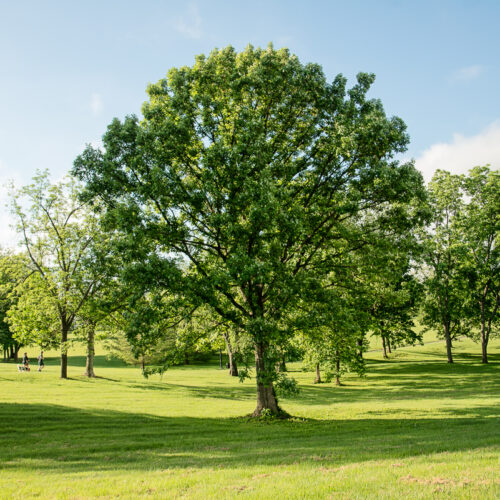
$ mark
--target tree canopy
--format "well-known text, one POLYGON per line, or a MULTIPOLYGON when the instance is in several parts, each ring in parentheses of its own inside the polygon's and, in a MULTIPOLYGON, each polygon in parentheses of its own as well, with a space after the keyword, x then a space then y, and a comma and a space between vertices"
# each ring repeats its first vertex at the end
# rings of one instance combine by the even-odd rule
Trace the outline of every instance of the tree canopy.
POLYGON ((328 286, 335 294, 336 280, 326 283, 324 278, 351 252, 368 251, 375 241, 408 231, 420 217, 414 201, 425 197, 422 178, 411 163, 400 163, 394 155, 404 151, 409 140, 402 119, 386 116, 381 101, 366 97, 375 75, 360 73, 354 86, 348 89, 346 79, 340 74, 329 84, 319 64, 303 64, 287 50, 248 48, 239 53, 230 47, 197 57, 193 67, 172 68, 164 79, 148 87, 149 100, 142 106, 143 120, 134 116, 112 121, 103 137, 103 149, 88 147, 75 161, 73 173, 86 183, 86 196, 97 197, 107 206, 106 218, 129 237, 129 251, 124 255, 146 288, 159 287, 189 298, 190 303, 209 307, 224 320, 245 332, 254 345, 257 377, 257 416, 264 409, 279 413, 273 385, 276 378, 275 349, 290 331, 282 321, 298 301, 328 286))

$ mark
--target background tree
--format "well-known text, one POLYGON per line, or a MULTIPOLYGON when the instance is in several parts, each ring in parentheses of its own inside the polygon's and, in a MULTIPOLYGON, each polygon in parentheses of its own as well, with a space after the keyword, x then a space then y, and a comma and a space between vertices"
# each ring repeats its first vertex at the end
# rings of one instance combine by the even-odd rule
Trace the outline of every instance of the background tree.
POLYGON ((467 288, 463 275, 460 271, 464 256, 464 249, 461 232, 456 222, 464 207, 462 185, 460 176, 453 175, 446 171, 438 170, 429 185, 429 201, 432 212, 432 221, 422 238, 423 259, 426 265, 425 292, 423 303, 423 321, 426 326, 434 328, 445 338, 448 363, 453 363, 452 348, 452 341, 460 335, 468 333, 469 328, 466 323, 466 302, 467 288))
POLYGON ((383 347, 383 357, 387 358, 394 348, 406 345, 413 345, 422 340, 421 335, 416 331, 414 319, 418 313, 422 291, 422 287, 413 274, 407 257, 401 261, 393 260, 370 281, 370 286, 366 293, 369 297, 370 302, 371 330, 372 334, 381 338, 383 347))
POLYGON ((371 231, 384 226, 406 230, 411 224, 405 211, 406 202, 424 195, 421 176, 411 164, 400 165, 393 154, 404 151, 408 140, 402 120, 386 117, 380 101, 365 97, 375 76, 359 73, 356 84, 347 91, 345 78, 340 75, 328 84, 319 65, 303 64, 286 50, 248 48, 238 54, 231 47, 196 58, 195 66, 171 69, 166 78, 148 87, 149 101, 143 105, 143 121, 130 117, 112 122, 103 138, 104 150, 89 148, 75 161, 74 173, 87 184, 87 196, 98 197, 108 206, 108 217, 139 246, 146 249, 140 256, 135 249, 129 256, 136 268, 154 269, 154 285, 188 297, 194 303, 205 305, 253 339, 257 387, 257 416, 265 409, 276 414, 280 412, 274 388, 277 349, 290 334, 290 327, 282 327, 285 316, 315 282, 321 282, 328 267, 323 251, 337 245, 339 254, 363 243, 369 249, 371 231), (353 218, 361 219, 370 212, 365 224, 359 226, 364 232, 353 234, 347 224, 353 218))
POLYGON ((22 299, 17 303, 16 308, 9 313, 11 324, 17 335, 27 339, 32 335, 43 337, 59 344, 61 348, 61 378, 67 378, 67 360, 68 336, 82 307, 98 288, 101 277, 84 272, 84 263, 94 240, 99 234, 97 220, 89 209, 87 205, 78 200, 78 186, 73 179, 51 185, 49 181, 48 172, 37 174, 32 184, 11 192, 13 212, 18 221, 18 230, 21 234, 33 276, 18 286, 17 290, 22 299))
POLYGON ((482 359, 483 364, 488 362, 487 349, 490 336, 498 322, 498 310, 500 303, 500 252, 497 244, 500 227, 500 176, 498 171, 492 171, 487 167, 474 167, 467 176, 463 176, 463 186, 467 198, 467 202, 457 223, 465 248, 461 271, 465 277, 468 291, 466 298, 469 308, 469 318, 474 325, 479 325, 479 338, 481 343, 482 359))
POLYGON ((17 286, 25 280, 29 278, 30 272, 26 263, 26 259, 24 255, 5 252, 0 253, 0 346, 4 353, 4 359, 8 358, 17 361, 19 351, 22 346, 20 340, 15 338, 14 333, 8 321, 7 312, 14 307, 18 300, 18 296, 15 292, 17 286))

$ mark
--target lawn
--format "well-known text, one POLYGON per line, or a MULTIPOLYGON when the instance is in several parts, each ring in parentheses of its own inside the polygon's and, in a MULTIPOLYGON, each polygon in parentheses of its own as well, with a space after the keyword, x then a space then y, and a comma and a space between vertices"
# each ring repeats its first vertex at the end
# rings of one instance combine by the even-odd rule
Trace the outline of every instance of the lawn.
POLYGON ((442 342, 397 350, 387 362, 376 352, 369 352, 367 377, 346 376, 343 387, 312 384, 313 373, 302 372, 300 364, 289 364, 290 374, 299 380, 302 391, 298 397, 280 400, 283 408, 295 417, 287 421, 260 422, 244 417, 255 408, 254 381, 239 382, 213 364, 173 368, 163 376, 145 380, 137 369, 99 355, 96 361, 97 380, 83 379, 84 356, 70 356, 69 380, 59 380, 58 359, 49 357, 45 372, 18 373, 13 364, 0 363, 0 498, 221 498, 346 498, 451 498, 491 499, 500 497, 500 340, 491 344, 491 364, 480 365, 479 346, 468 341, 456 343, 456 365, 447 365, 442 342))

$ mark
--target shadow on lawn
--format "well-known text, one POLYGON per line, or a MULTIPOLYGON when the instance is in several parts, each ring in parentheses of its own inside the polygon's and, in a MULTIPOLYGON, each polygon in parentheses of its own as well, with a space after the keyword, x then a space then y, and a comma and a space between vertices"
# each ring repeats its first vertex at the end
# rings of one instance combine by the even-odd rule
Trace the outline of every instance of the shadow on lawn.
MULTIPOLYGON (((477 365, 473 364, 449 364, 430 361, 424 362, 397 361, 395 364, 389 362, 369 364, 367 378, 361 382, 357 378, 351 377, 344 379, 344 385, 338 388, 332 384, 301 384, 299 398, 301 404, 312 405, 328 405, 342 403, 419 399, 450 399, 463 398, 486 399, 498 395, 500 391, 500 364, 477 365)), ((167 373, 163 383, 151 383, 137 384, 132 387, 144 390, 165 391, 175 387, 189 392, 193 397, 238 400, 251 400, 255 398, 255 386, 247 384, 241 386, 236 379, 233 385, 214 385, 206 386, 171 384, 167 373)), ((283 398, 286 409, 287 398, 283 398)), ((311 383, 314 375, 310 374, 311 383)))
MULTIPOLYGON (((0 406, 0 419, 2 430, 0 437, 0 469, 35 468, 42 471, 76 472, 94 470, 128 469, 133 470, 156 470, 192 468, 231 468, 255 465, 282 465, 307 462, 320 466, 337 466, 361 461, 390 459, 394 460, 433 453, 463 451, 500 445, 499 420, 494 418, 479 418, 475 409, 466 409, 467 416, 450 409, 450 418, 367 419, 339 421, 295 420, 274 422, 267 424, 242 418, 226 419, 179 417, 168 417, 100 410, 84 410, 53 405, 4 404, 0 406)), ((478 407, 481 417, 498 414, 498 407, 478 407)))

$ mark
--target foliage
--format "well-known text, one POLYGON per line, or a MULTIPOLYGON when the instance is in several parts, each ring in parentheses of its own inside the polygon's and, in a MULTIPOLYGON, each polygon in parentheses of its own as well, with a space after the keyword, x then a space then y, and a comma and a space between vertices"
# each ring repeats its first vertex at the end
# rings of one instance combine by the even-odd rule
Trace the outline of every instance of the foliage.
POLYGON ((467 289, 466 283, 460 270, 464 250, 460 231, 455 221, 460 215, 464 206, 462 186, 460 176, 453 175, 446 171, 438 170, 429 185, 429 201, 432 211, 432 223, 422 235, 423 259, 426 265, 425 294, 423 305, 423 322, 427 327, 435 328, 446 340, 448 362, 453 362, 451 347, 452 341, 460 335, 468 334, 469 326, 466 321, 466 313, 465 309, 467 289))
POLYGON ((93 268, 86 265, 98 259, 99 239, 105 237, 99 230, 98 222, 89 206, 78 201, 78 184, 72 179, 50 185, 48 172, 39 173, 34 178, 32 184, 11 192, 12 210, 18 221, 18 230, 22 236, 32 274, 31 278, 18 285, 16 292, 20 298, 15 307, 9 311, 9 320, 16 335, 26 342, 32 341, 56 343, 61 344, 61 377, 66 378, 67 347, 68 335, 75 325, 78 315, 87 301, 93 296, 100 286, 102 275, 99 267, 93 268))
POLYGON ((467 176, 459 176, 438 170, 429 187, 433 212, 433 225, 423 237, 423 255, 429 270, 426 282, 426 297, 424 303, 424 323, 430 327, 437 327, 447 340, 448 359, 451 363, 451 341, 459 335, 477 336, 481 339, 483 362, 487 362, 487 347, 490 333, 495 329, 500 298, 500 259, 496 242, 500 225, 500 178, 497 171, 492 171, 487 167, 474 167, 467 176))
POLYGON ((319 65, 302 63, 286 50, 248 48, 238 54, 231 47, 198 57, 193 67, 171 68, 166 78, 148 87, 149 101, 144 104, 142 122, 135 117, 112 121, 103 139, 103 150, 90 147, 75 161, 74 173, 86 183, 87 196, 103 200, 107 207, 107 217, 128 236, 132 244, 127 257, 148 285, 186 296, 192 304, 206 306, 252 338, 256 360, 258 413, 264 406, 278 412, 272 384, 277 379, 273 349, 291 335, 289 327, 282 329, 283 319, 310 289, 319 286, 332 261, 361 247, 369 251, 372 233, 403 232, 416 222, 406 208, 409 201, 423 197, 422 177, 410 163, 400 165, 393 155, 404 150, 408 141, 404 123, 398 118, 387 118, 380 101, 366 97, 375 76, 361 73, 350 90, 341 74, 328 84, 319 65))
POLYGON ((29 270, 27 265, 25 256, 18 254, 13 254, 3 251, 0 255, 0 346, 4 352, 11 349, 11 353, 15 355, 22 344, 14 338, 13 332, 8 322, 7 314, 10 309, 15 306, 19 298, 15 291, 17 286, 29 277, 29 270))
POLYGON ((462 177, 464 194, 467 198, 467 202, 457 223, 461 235, 464 248, 461 272, 465 278, 468 292, 465 298, 468 308, 468 316, 473 325, 477 327, 482 345, 483 357, 483 362, 487 362, 487 346, 491 334, 498 330, 498 311, 500 303, 500 251, 498 247, 498 236, 500 229, 500 175, 498 171, 493 171, 486 167, 474 167, 468 175, 462 177))

